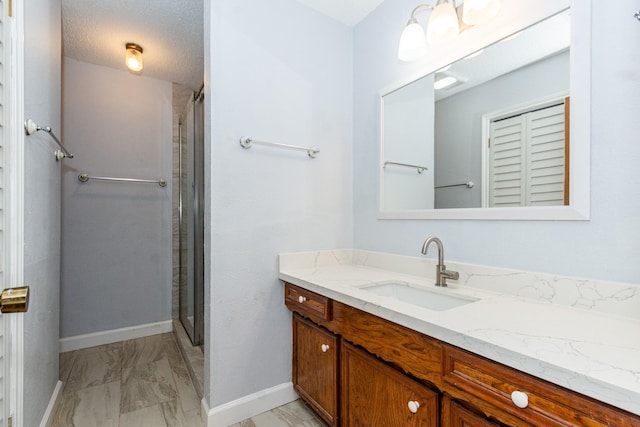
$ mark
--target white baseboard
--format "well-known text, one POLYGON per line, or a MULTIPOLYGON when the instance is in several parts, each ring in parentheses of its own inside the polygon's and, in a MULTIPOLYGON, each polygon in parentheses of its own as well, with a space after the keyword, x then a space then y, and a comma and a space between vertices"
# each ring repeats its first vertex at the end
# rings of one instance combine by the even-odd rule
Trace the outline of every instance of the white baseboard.
POLYGON ((289 382, 267 389, 263 390, 213 408, 209 409, 205 398, 201 400, 203 420, 207 427, 226 427, 293 401, 299 398, 293 387, 293 383, 289 382))
POLYGON ((59 351, 64 352, 117 342, 130 339, 134 339, 164 333, 171 332, 173 327, 172 319, 166 321, 129 327, 63 338, 59 340, 59 351))
POLYGON ((40 424, 40 427, 51 427, 53 422, 53 418, 59 399, 61 395, 62 385, 63 385, 62 381, 58 381, 54 389, 53 393, 51 397, 40 424))

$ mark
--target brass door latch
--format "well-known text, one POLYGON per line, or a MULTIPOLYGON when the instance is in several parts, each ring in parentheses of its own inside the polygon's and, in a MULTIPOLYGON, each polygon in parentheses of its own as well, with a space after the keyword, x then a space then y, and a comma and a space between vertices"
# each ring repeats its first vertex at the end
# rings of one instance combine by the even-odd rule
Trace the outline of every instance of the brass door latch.
POLYGON ((5 314, 10 313, 23 313, 28 310, 29 300, 29 286, 22 286, 24 287, 9 288, 3 290, 0 296, 0 311, 5 314))

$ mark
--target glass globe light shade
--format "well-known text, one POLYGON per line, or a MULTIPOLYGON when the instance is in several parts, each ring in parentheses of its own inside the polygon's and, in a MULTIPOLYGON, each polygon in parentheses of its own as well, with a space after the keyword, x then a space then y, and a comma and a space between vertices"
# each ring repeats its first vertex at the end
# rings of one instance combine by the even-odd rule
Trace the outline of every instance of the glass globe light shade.
POLYGON ((426 42, 425 33, 422 27, 416 19, 412 18, 408 23, 401 35, 398 52, 398 58, 403 61, 413 61, 418 59, 426 54, 426 42))
POLYGON ((477 25, 488 21, 499 13, 501 6, 501 0, 465 0, 463 4, 463 10, 462 19, 465 24, 470 25, 477 25))
POLYGON ((430 44, 440 44, 453 38, 459 34, 459 24, 455 8, 448 1, 437 5, 436 7, 432 12, 427 25, 427 42, 430 44))

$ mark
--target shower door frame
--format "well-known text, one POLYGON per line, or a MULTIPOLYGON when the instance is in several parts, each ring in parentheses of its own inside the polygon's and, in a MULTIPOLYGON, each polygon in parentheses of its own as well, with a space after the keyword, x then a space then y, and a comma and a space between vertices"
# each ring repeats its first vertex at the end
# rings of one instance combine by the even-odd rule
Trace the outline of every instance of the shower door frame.
POLYGON ((184 271, 188 266, 183 264, 183 255, 184 245, 190 242, 183 242, 184 224, 183 202, 185 195, 183 191, 183 154, 182 150, 183 122, 181 121, 179 127, 179 205, 179 294, 181 300, 184 294, 182 286, 193 286, 193 305, 193 319, 192 328, 187 327, 185 323, 190 323, 187 317, 189 313, 184 313, 184 303, 180 301, 179 306, 179 318, 193 345, 203 345, 204 331, 204 202, 204 115, 203 100, 204 96, 203 87, 191 97, 191 107, 193 111, 193 140, 184 143, 191 144, 193 151, 193 191, 192 195, 193 211, 193 265, 194 279, 193 283, 183 283, 183 278, 188 278, 184 271))

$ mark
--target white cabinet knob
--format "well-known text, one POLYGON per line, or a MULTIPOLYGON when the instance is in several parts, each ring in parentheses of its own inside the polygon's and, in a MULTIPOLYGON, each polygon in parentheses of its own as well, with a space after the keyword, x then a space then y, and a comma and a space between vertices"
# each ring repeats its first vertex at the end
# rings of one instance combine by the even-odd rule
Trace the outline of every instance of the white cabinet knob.
POLYGON ((409 411, 415 414, 418 410, 420 406, 419 402, 415 401, 409 401, 408 404, 409 411))
POLYGON ((326 344, 322 344, 321 347, 322 352, 326 353, 330 348, 330 346, 326 344))
POLYGON ((298 296, 300 297, 298 299, 299 303, 304 303, 306 301, 306 297, 302 296, 298 296))
POLYGON ((513 391, 511 395, 512 402, 518 407, 523 409, 527 407, 528 405, 528 397, 526 393, 519 391, 513 391))

